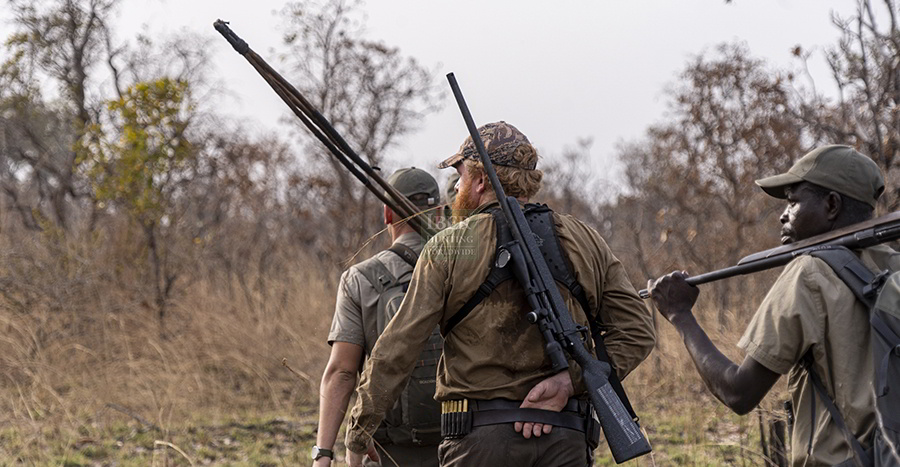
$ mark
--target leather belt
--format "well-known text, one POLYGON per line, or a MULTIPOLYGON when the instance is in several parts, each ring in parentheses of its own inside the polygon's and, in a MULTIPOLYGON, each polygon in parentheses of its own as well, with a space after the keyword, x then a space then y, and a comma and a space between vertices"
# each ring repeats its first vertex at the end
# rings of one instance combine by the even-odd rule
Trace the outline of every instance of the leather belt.
POLYGON ((594 447, 599 439, 599 427, 594 418, 588 402, 571 398, 561 412, 556 412, 530 408, 519 408, 522 402, 503 399, 491 400, 468 400, 446 401, 442 403, 442 414, 441 418, 442 436, 449 439, 463 438, 475 427, 516 422, 526 422, 541 423, 583 432, 594 447))

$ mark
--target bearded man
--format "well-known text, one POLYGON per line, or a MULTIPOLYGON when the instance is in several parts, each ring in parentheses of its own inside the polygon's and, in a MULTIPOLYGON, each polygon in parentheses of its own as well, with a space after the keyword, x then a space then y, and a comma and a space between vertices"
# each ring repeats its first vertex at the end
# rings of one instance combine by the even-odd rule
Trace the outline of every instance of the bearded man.
MULTIPOLYGON (((462 221, 434 236, 425 246, 402 305, 378 341, 363 374, 346 439, 350 466, 360 465, 364 454, 373 452, 371 437, 385 412, 402 387, 433 327, 440 325, 445 344, 438 368, 435 398, 442 403, 443 440, 438 448, 442 466, 496 465, 567 466, 590 465, 598 432, 588 429, 592 415, 577 364, 570 360, 570 370, 554 374, 539 329, 525 319, 529 309, 523 289, 511 276, 497 281, 497 240, 506 227, 494 214, 500 207, 470 137, 457 152, 438 166, 455 168, 460 176, 453 214, 462 221), (553 412, 555 423, 541 423, 530 414, 553 412)), ((617 378, 625 378, 649 353, 656 342, 651 316, 628 279, 622 265, 597 232, 571 216, 558 214, 541 205, 525 205, 526 216, 539 218, 552 228, 544 241, 558 245, 558 257, 570 279, 559 289, 575 322, 587 328, 602 325, 604 345, 617 378)), ((505 192, 525 203, 539 191, 543 172, 536 169, 538 154, 528 139, 516 128, 502 121, 483 126, 479 131, 505 192)), ((586 345, 593 351, 594 343, 589 339, 586 345)))

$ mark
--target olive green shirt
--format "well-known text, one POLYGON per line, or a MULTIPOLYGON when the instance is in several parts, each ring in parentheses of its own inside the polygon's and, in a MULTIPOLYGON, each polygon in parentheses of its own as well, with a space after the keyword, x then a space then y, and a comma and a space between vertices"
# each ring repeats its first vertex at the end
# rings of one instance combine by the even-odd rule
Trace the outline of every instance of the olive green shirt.
MULTIPOLYGON (((873 392, 874 370, 870 346, 869 312, 837 275, 823 260, 809 256, 801 256, 788 264, 761 304, 738 345, 755 360, 774 372, 787 375, 795 416, 791 449, 793 466, 835 465, 852 457, 851 447, 814 390, 807 371, 802 368, 802 357, 811 349, 815 369, 851 431, 867 448, 876 423, 873 392), (815 398, 815 427, 812 410, 813 398, 815 398), (810 441, 812 435, 811 455, 807 453, 810 441)), ((900 254, 883 245, 862 250, 861 258, 872 271, 900 270, 900 254)))
MULTIPOLYGON (((352 410, 346 445, 353 452, 364 452, 368 440, 399 393, 426 340, 436 325, 440 324, 445 338, 443 354, 439 363, 435 398, 441 401, 461 398, 522 400, 534 385, 553 374, 550 363, 544 352, 544 341, 537 327, 528 322, 525 316, 529 310, 524 292, 515 280, 503 282, 447 334, 446 323, 477 290, 489 273, 496 249, 494 217, 485 211, 498 205, 492 203, 481 207, 469 218, 439 233, 426 244, 415 270, 405 299, 377 343, 362 376, 356 404, 352 410)), ((570 216, 553 214, 559 239, 571 263, 577 280, 585 290, 591 314, 607 327, 604 341, 618 377, 623 378, 648 355, 656 341, 650 313, 633 288, 622 265, 596 231, 570 216)), ((581 307, 564 286, 560 291, 576 323, 589 328, 588 319, 581 307)), ((570 371, 577 390, 584 391, 577 365, 570 360, 570 371)), ((593 343, 588 338, 587 347, 593 351, 593 343)))
MULTIPOLYGON (((378 338, 377 309, 380 296, 374 287, 360 270, 373 261, 380 261, 395 278, 400 279, 412 273, 413 267, 396 254, 385 249, 368 259, 348 268, 342 275, 339 283, 334 316, 328 338, 329 346, 336 342, 345 342, 358 345, 364 348, 366 355, 370 355, 378 338)), ((399 243, 409 247, 419 255, 425 242, 418 233, 406 233, 397 238, 394 243, 399 243)))

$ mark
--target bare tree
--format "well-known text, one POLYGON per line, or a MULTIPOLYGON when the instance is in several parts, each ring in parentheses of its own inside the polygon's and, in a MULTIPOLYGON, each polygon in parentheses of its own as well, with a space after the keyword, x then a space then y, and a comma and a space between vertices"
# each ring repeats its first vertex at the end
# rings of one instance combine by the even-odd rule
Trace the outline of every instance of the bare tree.
POLYGON ((797 46, 793 53, 802 61, 805 81, 795 78, 798 100, 796 115, 816 131, 819 138, 829 142, 852 145, 873 158, 886 173, 888 190, 879 202, 880 206, 892 211, 900 207, 900 188, 897 164, 900 151, 900 114, 897 110, 900 99, 900 30, 897 23, 898 6, 894 0, 885 0, 879 4, 870 0, 860 0, 855 14, 847 19, 834 14, 833 22, 840 32, 838 43, 826 50, 825 54, 837 96, 831 97, 820 88, 809 73, 806 65, 813 52, 797 46))
MULTIPOLYGON (((376 167, 384 161, 386 152, 406 135, 415 130, 423 115, 436 109, 441 94, 432 83, 432 73, 410 57, 406 57, 397 49, 380 42, 366 39, 358 11, 359 1, 328 0, 289 3, 282 12, 288 18, 283 42, 289 49, 283 56, 291 71, 287 76, 333 124, 355 150, 376 167)), ((359 245, 378 223, 378 210, 373 197, 359 187, 355 179, 315 143, 307 145, 309 155, 321 162, 308 173, 310 182, 322 188, 334 209, 324 212, 323 219, 329 219, 329 231, 339 249, 359 245), (346 222, 347 216, 354 216, 358 219, 352 223, 346 222)), ((300 133, 307 142, 305 130, 301 129, 300 133)))
POLYGON ((101 109, 102 100, 95 93, 95 73, 98 63, 114 57, 117 52, 110 49, 111 42, 108 22, 119 0, 88 0, 38 1, 8 0, 8 4, 14 17, 15 33, 7 39, 10 56, 0 71, 0 106, 2 110, 2 165, 0 169, 0 183, 10 205, 21 214, 21 221, 30 228, 37 229, 52 225, 65 232, 73 228, 71 202, 86 198, 90 191, 77 177, 78 148, 83 142, 87 129, 94 124, 101 109), (57 98, 47 98, 55 92, 57 98))
MULTIPOLYGON (((732 264, 761 245, 774 246, 773 226, 777 205, 758 192, 753 180, 787 168, 793 159, 805 152, 814 141, 787 110, 790 102, 784 79, 764 67, 761 61, 751 58, 745 48, 739 45, 721 45, 712 58, 699 57, 689 64, 669 92, 670 106, 666 122, 650 127, 644 141, 624 145, 620 150, 620 157, 626 165, 627 201, 624 205, 639 210, 630 222, 636 234, 632 240, 641 243, 631 248, 655 253, 638 256, 654 265, 639 264, 638 270, 660 274, 673 267, 708 270, 732 264)), ((726 282, 716 283, 720 325, 726 325, 732 296, 741 296, 742 283, 726 282)))

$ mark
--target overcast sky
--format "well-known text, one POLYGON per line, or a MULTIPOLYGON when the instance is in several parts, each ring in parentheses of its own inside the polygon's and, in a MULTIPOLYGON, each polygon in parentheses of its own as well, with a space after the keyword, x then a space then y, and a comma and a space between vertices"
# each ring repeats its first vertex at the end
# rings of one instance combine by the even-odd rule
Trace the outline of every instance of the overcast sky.
MULTIPOLYGON (((501 0, 369 0, 362 7, 366 15, 367 38, 383 41, 438 72, 439 84, 446 86, 445 73, 455 72, 477 124, 504 119, 524 131, 544 155, 557 154, 580 138, 593 137, 593 172, 598 179, 608 179, 617 142, 640 138, 647 126, 664 118, 665 105, 664 86, 673 82, 689 59, 723 42, 744 41, 753 55, 768 60, 772 66, 791 67, 790 50, 797 45, 820 49, 837 41, 837 30, 831 23, 832 11, 847 16, 854 12, 856 2, 849 0, 736 0, 728 5, 723 0, 545 1, 501 0)), ((124 0, 118 28, 120 38, 129 38, 145 24, 153 34, 173 33, 186 29, 210 38, 218 73, 235 98, 226 99, 220 106, 221 112, 250 120, 260 130, 278 130, 287 108, 248 64, 211 27, 217 17, 230 22, 232 29, 273 65, 278 66, 272 50, 280 50, 281 20, 277 14, 286 2, 279 0, 231 1, 216 0, 124 0)), ((433 170, 435 162, 454 152, 467 134, 458 110, 448 90, 443 110, 424 119, 420 130, 387 155, 388 165, 413 164, 433 170)), ((824 84, 829 81, 820 60, 813 70, 824 84)))

